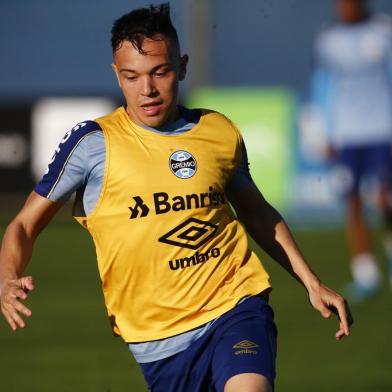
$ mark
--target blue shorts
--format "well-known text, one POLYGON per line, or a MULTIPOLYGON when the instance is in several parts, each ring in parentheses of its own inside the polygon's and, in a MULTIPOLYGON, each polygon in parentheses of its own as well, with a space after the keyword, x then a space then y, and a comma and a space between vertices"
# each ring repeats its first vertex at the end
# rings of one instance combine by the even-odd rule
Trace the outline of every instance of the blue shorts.
POLYGON ((360 186, 363 179, 367 177, 375 179, 378 185, 390 185, 392 164, 391 144, 376 144, 371 146, 349 147, 343 148, 337 151, 337 162, 342 170, 341 175, 342 183, 340 187, 341 193, 345 196, 350 196, 359 194, 360 186))
POLYGON ((243 373, 256 373, 264 375, 273 387, 275 376, 275 364, 277 341, 277 331, 273 320, 274 316, 271 308, 261 296, 255 296, 247 299, 225 314, 218 318, 209 331, 200 337, 197 341, 184 351, 170 357, 158 361, 140 364, 144 376, 150 390, 154 392, 205 392, 212 391, 223 392, 225 384, 232 376, 243 373))

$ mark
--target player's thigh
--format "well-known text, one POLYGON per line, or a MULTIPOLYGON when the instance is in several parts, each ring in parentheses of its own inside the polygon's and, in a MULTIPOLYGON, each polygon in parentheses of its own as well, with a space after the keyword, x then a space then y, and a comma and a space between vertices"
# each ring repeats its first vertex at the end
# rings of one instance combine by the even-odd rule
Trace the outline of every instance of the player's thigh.
POLYGON ((376 181, 376 185, 378 190, 379 197, 382 198, 385 194, 390 192, 391 181, 392 163, 391 147, 388 142, 388 144, 377 145, 369 147, 367 155, 367 174, 376 181))
POLYGON ((350 147, 337 149, 337 155, 334 166, 333 173, 334 182, 337 194, 348 202, 350 198, 359 194, 359 188, 364 172, 362 148, 350 147))
POLYGON ((243 373, 234 376, 229 379, 226 383, 224 388, 224 392, 239 392, 237 391, 246 392, 272 392, 273 390, 271 385, 268 379, 264 376, 260 374, 254 373, 243 373))
POLYGON ((366 150, 364 155, 364 159, 366 163, 366 167, 367 171, 371 174, 375 174, 376 176, 380 176, 383 181, 391 170, 392 159, 391 148, 390 143, 385 144, 377 144, 373 146, 369 146, 366 150))
POLYGON ((253 314, 247 314, 247 317, 237 322, 225 330, 215 348, 212 361, 212 380, 217 392, 223 392, 228 381, 232 379, 232 383, 246 379, 252 381, 254 377, 244 376, 244 374, 256 374, 264 377, 255 377, 259 382, 264 378, 268 379, 269 384, 273 385, 275 377, 276 342, 277 334, 276 328, 273 319, 273 314, 272 310, 267 303, 260 301, 256 306, 253 314))

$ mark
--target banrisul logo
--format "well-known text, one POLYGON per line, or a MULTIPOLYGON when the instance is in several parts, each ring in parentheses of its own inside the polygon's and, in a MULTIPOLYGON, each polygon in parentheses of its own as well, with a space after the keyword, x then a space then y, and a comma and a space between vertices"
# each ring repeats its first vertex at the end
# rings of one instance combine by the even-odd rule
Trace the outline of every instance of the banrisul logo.
POLYGON ((144 217, 148 215, 149 211, 149 209, 147 205, 145 205, 143 199, 139 196, 132 197, 136 203, 132 206, 128 207, 131 212, 131 214, 130 219, 134 219, 140 216, 140 217, 144 217))
POLYGON ((183 195, 170 195, 165 192, 159 192, 153 193, 153 203, 147 205, 141 196, 133 196, 133 204, 127 208, 131 211, 130 219, 143 218, 149 215, 150 209, 157 215, 165 214, 169 212, 175 212, 203 208, 219 208, 225 204, 226 204, 226 200, 225 193, 215 190, 211 185, 207 192, 187 194, 183 195))
POLYGON ((187 179, 192 177, 196 173, 197 167, 197 163, 195 158, 188 151, 180 150, 173 153, 170 157, 169 162, 170 168, 173 174, 177 177, 183 179, 187 179))

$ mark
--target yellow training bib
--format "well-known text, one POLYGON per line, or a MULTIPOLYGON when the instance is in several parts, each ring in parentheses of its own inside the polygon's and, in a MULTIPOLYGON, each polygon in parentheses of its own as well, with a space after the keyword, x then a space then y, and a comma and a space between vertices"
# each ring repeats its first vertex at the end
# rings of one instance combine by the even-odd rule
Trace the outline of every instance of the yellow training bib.
POLYGON ((78 218, 91 233, 96 247, 99 268, 107 310, 115 332, 128 342, 140 342, 165 338, 197 327, 221 315, 235 306, 238 301, 245 296, 256 294, 270 287, 269 278, 256 255, 249 250, 247 236, 242 226, 234 215, 226 198, 225 189, 238 164, 242 138, 232 123, 219 113, 204 111, 198 124, 191 130, 179 135, 165 135, 144 129, 131 122, 123 107, 97 120, 104 133, 106 146, 106 165, 102 192, 96 207, 88 218, 78 218))

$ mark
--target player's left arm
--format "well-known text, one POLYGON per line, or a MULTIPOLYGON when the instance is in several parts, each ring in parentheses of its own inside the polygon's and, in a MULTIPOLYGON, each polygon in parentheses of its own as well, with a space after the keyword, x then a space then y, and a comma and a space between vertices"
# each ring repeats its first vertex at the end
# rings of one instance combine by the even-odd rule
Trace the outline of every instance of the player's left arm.
POLYGON ((350 332, 350 327, 353 321, 347 302, 338 294, 323 284, 318 277, 311 269, 294 239, 287 225, 279 212, 266 201, 254 183, 250 181, 246 187, 236 190, 231 187, 228 191, 228 198, 236 212, 239 219, 245 226, 248 232, 260 247, 265 251, 283 267, 306 288, 311 305, 325 318, 330 318, 332 311, 339 316, 339 328, 335 336, 337 340, 341 340, 344 336, 348 336, 350 332))

